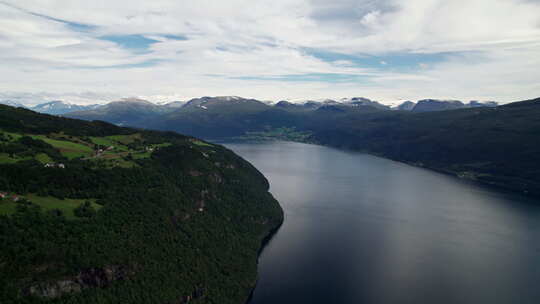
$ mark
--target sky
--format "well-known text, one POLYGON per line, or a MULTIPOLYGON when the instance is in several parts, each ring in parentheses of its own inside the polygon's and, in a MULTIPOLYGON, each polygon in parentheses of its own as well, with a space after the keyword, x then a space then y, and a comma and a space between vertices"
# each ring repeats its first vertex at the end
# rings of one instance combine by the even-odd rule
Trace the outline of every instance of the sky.
POLYGON ((540 97, 540 0, 275 0, 269 1, 247 0, 155 0, 151 1, 103 0, 0 0, 0 100, 14 100, 32 104, 50 100, 61 100, 83 104, 102 103, 125 97, 139 97, 155 102, 186 100, 197 97, 230 95, 270 100, 332 99, 361 96, 386 103, 427 98, 470 100, 494 100, 502 103, 540 97))

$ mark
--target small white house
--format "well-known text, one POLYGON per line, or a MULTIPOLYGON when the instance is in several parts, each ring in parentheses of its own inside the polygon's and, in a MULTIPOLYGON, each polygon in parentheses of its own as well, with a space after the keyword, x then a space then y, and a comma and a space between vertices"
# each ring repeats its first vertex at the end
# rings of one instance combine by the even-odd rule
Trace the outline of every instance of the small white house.
POLYGON ((53 163, 47 163, 43 166, 46 168, 58 168, 65 169, 65 165, 62 163, 57 163, 59 164, 53 163))

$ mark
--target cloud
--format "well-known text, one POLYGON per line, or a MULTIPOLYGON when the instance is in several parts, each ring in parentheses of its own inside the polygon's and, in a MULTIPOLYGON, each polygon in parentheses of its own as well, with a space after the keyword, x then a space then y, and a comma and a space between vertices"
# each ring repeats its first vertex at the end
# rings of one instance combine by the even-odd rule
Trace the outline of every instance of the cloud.
POLYGON ((510 0, 409 0, 405 1, 389 0, 378 1, 358 0, 289 0, 261 1, 236 0, 224 1, 111 1, 104 5, 98 1, 73 0, 68 3, 52 0, 0 1, 0 92, 12 96, 52 97, 90 103, 125 96, 145 96, 151 100, 184 99, 205 95, 240 95, 264 99, 301 98, 320 98, 361 95, 385 101, 429 97, 444 98, 516 100, 540 95, 538 83, 540 58, 540 3, 536 1, 510 0))

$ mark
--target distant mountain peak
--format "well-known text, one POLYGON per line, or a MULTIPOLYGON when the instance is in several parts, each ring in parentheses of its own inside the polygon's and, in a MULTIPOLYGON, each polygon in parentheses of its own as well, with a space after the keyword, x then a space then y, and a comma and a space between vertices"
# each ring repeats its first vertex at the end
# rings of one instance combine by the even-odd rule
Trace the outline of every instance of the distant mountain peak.
POLYGON ((416 104, 412 110, 414 112, 422 112, 439 111, 459 109, 465 108, 488 107, 494 107, 498 106, 498 103, 493 101, 482 102, 476 101, 471 101, 466 104, 461 101, 457 100, 448 100, 426 99, 422 99, 416 104))
POLYGON ((347 105, 356 106, 369 106, 382 110, 390 110, 390 106, 384 105, 376 101, 368 99, 369 98, 359 97, 354 97, 352 98, 345 98, 341 99, 342 103, 347 105))
POLYGON ((220 99, 222 99, 228 101, 237 100, 241 100, 245 99, 237 96, 219 96, 215 98, 220 99))
POLYGON ((49 102, 42 103, 30 108, 32 110, 41 113, 56 115, 60 115, 72 112, 79 111, 94 109, 100 106, 96 104, 90 105, 80 105, 67 102, 59 100, 47 101, 49 102))
POLYGON ((278 102, 277 101, 276 106, 285 106, 292 105, 294 104, 286 100, 282 100, 278 102))
POLYGON ((127 98, 123 98, 117 101, 113 101, 116 102, 121 102, 132 103, 149 104, 155 105, 155 104, 147 100, 138 98, 136 97, 129 97, 127 98))
POLYGON ((409 100, 408 100, 406 101, 405 101, 396 106, 392 107, 393 110, 408 111, 412 111, 415 106, 417 104, 409 100))
POLYGON ((253 99, 244 98, 236 96, 220 96, 212 97, 206 96, 204 97, 192 99, 185 104, 183 108, 200 108, 207 109, 213 106, 233 105, 250 104, 255 104, 268 107, 268 105, 260 101, 253 99))
POLYGON ((0 104, 2 104, 14 107, 19 107, 28 108, 25 105, 19 102, 11 100, 0 100, 0 104))
POLYGON ((309 110, 310 108, 311 107, 307 107, 303 104, 293 103, 286 100, 281 100, 274 105, 274 107, 283 109, 288 110, 309 110))
POLYGON ((469 107, 495 107, 499 105, 497 102, 493 101, 485 101, 483 102, 475 100, 471 100, 467 105, 469 107))
POLYGON ((341 97, 340 102, 344 103, 361 102, 375 102, 370 99, 363 97, 353 97, 351 98, 342 98, 341 97))

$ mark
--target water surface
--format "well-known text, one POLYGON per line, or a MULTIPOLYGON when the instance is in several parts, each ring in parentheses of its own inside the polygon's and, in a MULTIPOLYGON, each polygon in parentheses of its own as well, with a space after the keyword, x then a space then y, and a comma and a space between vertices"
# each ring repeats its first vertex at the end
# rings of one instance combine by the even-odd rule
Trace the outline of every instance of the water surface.
POLYGON ((259 263, 260 278, 251 304, 324 303, 476 303, 540 303, 540 202, 477 185, 431 171, 368 155, 318 146, 295 143, 275 142, 260 144, 228 144, 227 146, 252 163, 269 179, 272 193, 280 202, 285 212, 285 223, 262 253, 259 263))

